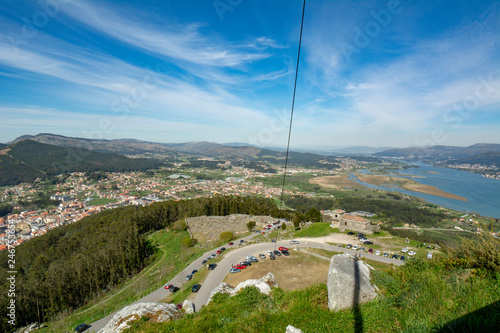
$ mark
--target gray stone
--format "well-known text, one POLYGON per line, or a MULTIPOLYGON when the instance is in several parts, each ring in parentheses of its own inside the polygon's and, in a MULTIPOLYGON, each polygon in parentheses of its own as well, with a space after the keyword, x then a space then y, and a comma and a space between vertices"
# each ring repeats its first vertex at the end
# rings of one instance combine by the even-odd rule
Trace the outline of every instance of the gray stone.
POLYGON ((151 322, 164 322, 172 319, 176 319, 182 317, 183 313, 175 304, 157 303, 149 302, 147 303, 139 303, 133 304, 124 308, 115 314, 111 320, 107 323, 105 327, 98 331, 101 333, 114 333, 121 332, 129 327, 128 323, 139 319, 144 316, 149 317, 151 322))
POLYGON ((183 303, 183 308, 186 314, 191 314, 195 312, 194 304, 190 301, 189 300, 185 300, 183 303))
POLYGON ((328 305, 330 310, 338 310, 351 307, 374 299, 377 295, 375 290, 370 281, 370 268, 362 261, 349 254, 340 254, 332 257, 329 270, 327 282, 328 294, 328 305))
POLYGON ((219 286, 214 289, 213 289, 207 302, 207 306, 211 301, 213 296, 218 293, 222 293, 229 294, 231 295, 234 289, 234 287, 228 283, 222 282, 219 286))
POLYGON ((301 330, 290 325, 288 325, 286 331, 286 333, 304 333, 301 330))
POLYGON ((260 280, 266 283, 271 287, 278 287, 278 284, 276 279, 273 273, 269 272, 260 280))

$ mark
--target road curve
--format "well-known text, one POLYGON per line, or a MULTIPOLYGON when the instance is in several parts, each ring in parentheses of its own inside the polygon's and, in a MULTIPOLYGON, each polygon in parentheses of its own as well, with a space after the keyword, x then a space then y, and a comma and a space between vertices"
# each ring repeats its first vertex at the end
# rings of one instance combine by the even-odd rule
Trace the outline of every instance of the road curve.
MULTIPOLYGON (((293 255, 293 250, 297 250, 311 248, 318 248, 331 251, 349 253, 353 255, 358 252, 351 249, 341 248, 328 244, 316 242, 312 239, 301 240, 299 244, 291 245, 289 240, 284 240, 274 243, 270 242, 247 245, 237 248, 236 243, 232 246, 226 246, 228 249, 233 248, 231 251, 225 252, 224 257, 217 265, 215 269, 210 271, 193 301, 196 310, 198 310, 207 303, 212 290, 219 286, 225 276, 229 271, 233 264, 240 262, 247 256, 257 252, 264 253, 268 250, 272 250, 276 249, 280 246, 288 247, 293 255)), ((202 261, 208 256, 216 251, 216 249, 207 252, 199 258, 194 261, 178 274, 171 280, 167 282, 181 287, 185 282, 185 276, 189 274, 195 269, 199 270, 203 266, 202 261)), ((162 287, 133 303, 158 302, 162 300, 170 292, 162 287)), ((366 253, 362 253, 362 257, 373 260, 389 264, 400 265, 405 264, 402 261, 372 254, 366 253)), ((112 318, 116 312, 91 324, 89 332, 96 332, 105 326, 112 318)), ((245 242, 258 235, 253 234, 244 238, 245 242)))

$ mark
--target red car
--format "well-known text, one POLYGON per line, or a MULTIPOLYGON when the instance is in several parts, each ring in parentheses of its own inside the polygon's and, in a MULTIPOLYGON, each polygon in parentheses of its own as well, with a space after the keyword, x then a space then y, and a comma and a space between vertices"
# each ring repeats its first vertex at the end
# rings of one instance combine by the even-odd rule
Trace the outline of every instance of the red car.
POLYGON ((284 247, 279 247, 279 251, 284 251, 282 250, 288 251, 288 248, 284 247))
POLYGON ((173 287, 173 284, 167 284, 167 286, 166 284, 164 288, 168 290, 169 289, 173 287))
POLYGON ((373 253, 373 249, 371 247, 368 251, 369 253, 373 253))
POLYGON ((234 243, 233 242, 229 242, 228 245, 233 245, 234 243))
POLYGON ((242 270, 240 269, 246 269, 247 267, 243 265, 236 265, 234 266, 232 267, 234 268, 242 270))

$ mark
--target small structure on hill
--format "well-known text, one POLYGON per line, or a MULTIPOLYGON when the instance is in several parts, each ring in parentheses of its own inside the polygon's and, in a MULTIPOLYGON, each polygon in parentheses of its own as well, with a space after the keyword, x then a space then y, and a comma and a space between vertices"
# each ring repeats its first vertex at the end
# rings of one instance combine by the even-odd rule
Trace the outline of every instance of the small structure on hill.
MULTIPOLYGON (((349 230, 361 232, 368 234, 371 234, 375 232, 380 230, 380 226, 371 224, 370 220, 353 213, 346 214, 344 210, 325 210, 321 212, 322 214, 323 222, 329 222, 332 228, 338 228, 342 232, 349 230)), ((363 212, 366 215, 371 213, 363 212)))

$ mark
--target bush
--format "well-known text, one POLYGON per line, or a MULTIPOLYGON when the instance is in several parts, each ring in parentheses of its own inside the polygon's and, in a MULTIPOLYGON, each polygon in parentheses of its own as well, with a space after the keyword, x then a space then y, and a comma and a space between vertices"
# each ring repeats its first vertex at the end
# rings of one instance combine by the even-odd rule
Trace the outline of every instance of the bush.
POLYGON ((187 223, 186 225, 185 220, 178 220, 172 225, 172 229, 175 230, 183 231, 187 230, 187 223))
POLYGON ((462 243, 461 246, 453 249, 448 249, 448 251, 451 256, 449 264, 456 266, 460 266, 468 268, 478 268, 486 270, 493 273, 500 273, 500 240, 495 238, 489 234, 482 234, 476 240, 466 239, 462 239, 462 243))
POLYGON ((231 241, 234 237, 234 235, 231 231, 228 231, 220 233, 219 238, 222 242, 227 242, 231 241))

